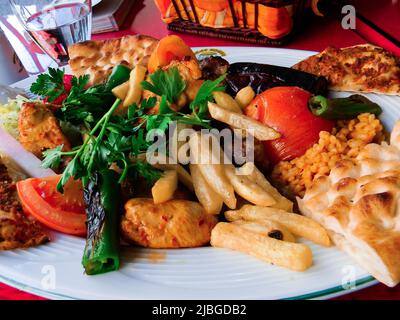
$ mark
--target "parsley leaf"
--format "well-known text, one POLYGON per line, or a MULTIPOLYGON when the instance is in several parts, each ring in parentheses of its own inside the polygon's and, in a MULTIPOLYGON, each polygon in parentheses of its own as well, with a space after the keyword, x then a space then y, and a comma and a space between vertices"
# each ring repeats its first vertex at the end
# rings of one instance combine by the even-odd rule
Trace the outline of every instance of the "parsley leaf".
POLYGON ((174 103, 176 100, 185 89, 187 85, 181 76, 177 67, 172 67, 171 69, 165 70, 160 69, 155 72, 149 76, 151 81, 152 82, 142 81, 141 84, 143 89, 154 93, 159 96, 165 96, 169 103, 174 103))
POLYGON ((49 98, 49 102, 51 102, 58 98, 61 94, 65 93, 64 84, 64 71, 60 69, 50 68, 47 74, 43 74, 39 75, 35 82, 31 85, 30 90, 31 92, 40 96, 46 96, 49 98))
POLYGON ((41 165, 45 168, 56 168, 60 165, 61 161, 61 160, 63 145, 60 145, 53 149, 51 149, 45 150, 43 153, 44 159, 41 165))
POLYGON ((225 74, 216 79, 212 81, 207 79, 201 86, 195 98, 190 105, 190 109, 193 111, 197 118, 201 119, 205 117, 207 113, 208 109, 208 102, 209 102, 214 100, 212 94, 215 91, 224 91, 225 87, 221 85, 225 78, 225 74))

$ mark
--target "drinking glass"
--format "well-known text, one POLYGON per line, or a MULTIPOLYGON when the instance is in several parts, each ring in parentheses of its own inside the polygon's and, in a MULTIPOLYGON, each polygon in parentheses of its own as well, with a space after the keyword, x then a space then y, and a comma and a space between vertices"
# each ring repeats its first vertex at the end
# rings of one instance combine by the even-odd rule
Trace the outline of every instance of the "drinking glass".
POLYGON ((72 44, 90 39, 91 34, 92 10, 91 0, 9 0, 13 11, 27 31, 38 45, 60 66, 68 64, 68 47, 72 44))

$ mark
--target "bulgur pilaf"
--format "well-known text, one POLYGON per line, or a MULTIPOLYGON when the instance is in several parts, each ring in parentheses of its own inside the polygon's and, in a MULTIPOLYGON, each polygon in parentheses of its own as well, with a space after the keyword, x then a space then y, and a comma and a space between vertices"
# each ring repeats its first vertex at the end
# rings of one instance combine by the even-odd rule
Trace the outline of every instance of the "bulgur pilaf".
POLYGON ((361 149, 366 145, 372 142, 380 143, 384 138, 383 127, 379 119, 376 118, 374 114, 365 113, 360 115, 355 119, 343 121, 338 121, 336 126, 331 133, 324 131, 320 132, 319 137, 319 141, 306 151, 304 155, 288 161, 280 161, 274 168, 272 174, 272 178, 279 184, 287 186, 289 191, 299 196, 303 196, 306 190, 317 176, 325 175, 329 175, 331 170, 339 160, 351 160, 355 159, 361 149))

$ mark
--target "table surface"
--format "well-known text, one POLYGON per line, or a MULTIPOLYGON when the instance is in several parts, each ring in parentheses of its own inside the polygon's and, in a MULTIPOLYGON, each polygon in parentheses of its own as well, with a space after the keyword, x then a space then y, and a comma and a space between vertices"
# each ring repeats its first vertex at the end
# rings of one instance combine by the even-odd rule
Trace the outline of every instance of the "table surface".
MULTIPOLYGON (((304 27, 303 31, 290 43, 283 47, 287 48, 320 51, 329 46, 344 47, 367 42, 362 37, 352 30, 344 30, 337 21, 323 18, 313 17, 304 27)), ((159 38, 171 33, 160 19, 159 14, 153 0, 136 0, 134 5, 126 21, 118 32, 102 34, 93 36, 95 40, 115 38, 131 34, 146 34, 154 37, 159 38)), ((355 0, 357 9, 365 16, 372 20, 384 30, 393 36, 399 38, 400 32, 400 2, 397 0, 380 0, 379 2, 371 1, 355 0)), ((400 300, 400 286, 393 288, 389 288, 383 285, 379 284, 369 288, 340 297, 335 299, 342 300, 383 299, 400 300)), ((249 44, 190 35, 180 34, 187 44, 191 46, 207 46, 211 47, 222 46, 249 46, 249 44)), ((39 300, 43 298, 32 295, 0 283, 0 299, 25 300, 39 300)))

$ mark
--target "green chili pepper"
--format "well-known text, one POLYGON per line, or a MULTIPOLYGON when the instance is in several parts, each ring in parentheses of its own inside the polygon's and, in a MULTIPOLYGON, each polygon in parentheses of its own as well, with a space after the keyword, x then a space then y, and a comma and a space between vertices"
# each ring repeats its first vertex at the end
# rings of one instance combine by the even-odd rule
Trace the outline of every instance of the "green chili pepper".
POLYGON ((86 206, 87 218, 87 239, 82 262, 87 275, 92 275, 99 274, 111 271, 117 270, 120 264, 119 255, 119 213, 121 206, 121 201, 120 188, 118 184, 118 176, 115 171, 107 169, 95 173, 90 179, 88 184, 84 190, 84 198, 86 206))
POLYGON ((345 98, 339 98, 329 99, 319 95, 310 98, 309 103, 309 107, 312 113, 317 116, 327 119, 334 120, 339 120, 352 119, 356 117, 362 113, 370 113, 374 114, 378 116, 383 112, 380 106, 361 95, 356 94, 345 98))
POLYGON ((131 69, 123 64, 119 64, 114 67, 107 81, 106 86, 106 90, 110 91, 114 88, 123 83, 129 80, 131 69))

